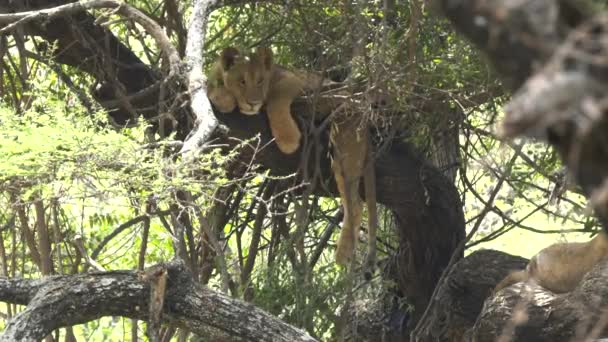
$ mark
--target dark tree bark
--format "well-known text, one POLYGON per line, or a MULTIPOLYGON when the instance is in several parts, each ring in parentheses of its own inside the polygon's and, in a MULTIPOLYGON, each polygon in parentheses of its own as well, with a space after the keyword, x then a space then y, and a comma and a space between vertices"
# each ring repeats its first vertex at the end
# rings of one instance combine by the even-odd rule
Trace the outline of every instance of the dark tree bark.
MULTIPOLYGON (((457 189, 439 171, 424 160, 409 145, 394 143, 388 152, 381 154, 376 161, 376 169, 378 201, 394 211, 400 241, 400 250, 397 254, 394 267, 401 292, 412 301, 415 311, 415 317, 422 313, 428 302, 436 283, 457 245, 464 237, 464 217, 457 189)), ((155 72, 140 61, 108 31, 95 25, 93 17, 85 13, 67 18, 54 19, 47 23, 31 23, 29 32, 40 35, 44 39, 59 43, 57 61, 77 68, 91 75, 103 83, 109 76, 94 68, 108 58, 117 66, 116 71, 127 73, 122 77, 109 75, 110 79, 119 81, 128 94, 150 88, 157 78, 155 72), (79 36, 74 34, 75 29, 85 32, 93 41, 103 41, 111 47, 109 52, 105 49, 91 52, 87 44, 78 41, 79 36), (144 74, 128 76, 132 72, 144 74), (70 58, 59 58, 64 55, 70 58)), ((229 136, 220 136, 221 142, 231 143, 233 138, 249 138, 261 133, 262 143, 270 141, 271 135, 266 115, 248 116, 237 114, 215 114, 230 130, 229 136)), ((301 151, 289 156, 280 153, 273 143, 255 154, 255 161, 276 174, 289 174, 298 172, 303 157, 301 151)), ((312 153, 320 157, 320 165, 306 165, 312 169, 318 167, 323 176, 319 179, 333 179, 327 157, 327 131, 320 136, 321 144, 312 149, 312 153)), ((192 114, 179 114, 178 137, 184 138, 192 128, 192 114)), ((157 98, 151 93, 146 96, 138 97, 138 107, 158 108, 157 98)), ((130 116, 122 107, 114 105, 114 110, 110 114, 117 122, 128 120, 130 116)), ((333 183, 328 187, 316 183, 315 192, 334 197, 338 195, 333 183)), ((38 0, 33 3, 41 8, 65 2, 58 0, 38 0)), ((307 112, 306 108, 296 105, 294 113, 307 112)), ((115 91, 109 91, 109 98, 116 100, 115 91)), ((176 85, 184 89, 184 85, 176 85)))
MULTIPOLYGON (((0 278, 0 300, 8 303, 26 305, 26 309, 14 317, 8 324, 0 337, 0 341, 39 341, 57 328, 76 325, 105 316, 122 316, 144 320, 148 320, 148 307, 150 296, 150 283, 144 280, 143 273, 132 271, 114 271, 66 276, 54 276, 36 280, 0 278)), ((214 341, 316 341, 304 332, 285 323, 275 317, 252 305, 205 288, 194 282, 192 277, 183 264, 178 262, 157 266, 145 273, 166 269, 168 283, 166 289, 161 319, 165 323, 169 323, 186 328, 204 338, 214 341)))
MULTIPOLYGON (((125 96, 130 96, 154 84, 160 79, 158 73, 145 64, 127 47, 122 44, 108 29, 95 24, 94 18, 86 13, 82 12, 74 15, 39 21, 34 22, 25 26, 27 33, 39 36, 50 43, 56 44, 53 57, 58 63, 73 66, 93 76, 101 86, 93 92, 95 99, 101 102, 118 98, 114 91, 123 91, 125 96), (124 89, 113 89, 120 84, 124 89)), ((63 5, 73 1, 57 0, 33 0, 24 3, 18 2, 12 2, 9 8, 16 12, 48 8, 63 5)), ((157 105, 153 99, 158 99, 158 88, 152 89, 140 99, 130 99, 134 109, 147 108, 145 103, 157 105)), ((113 118, 120 126, 135 119, 125 108, 120 107, 111 114, 113 118)), ((143 112, 151 115, 155 112, 153 108, 143 112)))
POLYGON ((473 253, 455 264, 445 280, 447 280, 438 291, 437 296, 438 301, 430 313, 430 319, 426 320, 419 334, 419 341, 441 341, 450 342, 463 340, 466 331, 473 326, 481 310, 485 300, 490 296, 495 285, 499 282, 512 270, 525 268, 528 260, 520 257, 515 257, 501 252, 490 250, 481 250, 473 253))

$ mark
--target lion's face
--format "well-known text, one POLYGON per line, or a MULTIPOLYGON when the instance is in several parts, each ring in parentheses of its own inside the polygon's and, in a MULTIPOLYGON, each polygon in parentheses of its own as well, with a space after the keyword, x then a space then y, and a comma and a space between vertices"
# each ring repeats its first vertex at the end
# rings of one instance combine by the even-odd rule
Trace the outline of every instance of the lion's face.
POLYGON ((248 57, 242 56, 238 50, 234 48, 226 48, 222 53, 222 62, 224 86, 236 99, 241 113, 250 115, 257 114, 264 103, 268 92, 271 74, 272 60, 272 51, 268 48, 258 48, 256 52, 248 57))

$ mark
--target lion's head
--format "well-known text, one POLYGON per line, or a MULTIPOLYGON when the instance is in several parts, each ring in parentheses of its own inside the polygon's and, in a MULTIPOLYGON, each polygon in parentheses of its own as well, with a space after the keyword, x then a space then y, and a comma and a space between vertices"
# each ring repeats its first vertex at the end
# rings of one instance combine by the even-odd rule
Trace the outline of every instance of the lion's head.
POLYGON ((260 47, 252 54, 248 56, 243 56, 237 48, 230 47, 223 50, 221 57, 221 62, 224 86, 236 99, 241 113, 250 115, 257 114, 264 103, 268 92, 270 82, 273 59, 272 49, 260 47))

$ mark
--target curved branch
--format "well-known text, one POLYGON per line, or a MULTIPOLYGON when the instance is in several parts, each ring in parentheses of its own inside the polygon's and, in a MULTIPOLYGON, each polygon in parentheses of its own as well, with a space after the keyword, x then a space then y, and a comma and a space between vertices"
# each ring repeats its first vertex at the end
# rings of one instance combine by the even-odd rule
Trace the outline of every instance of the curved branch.
POLYGON ((156 41, 160 48, 166 55, 170 64, 171 74, 178 75, 180 61, 179 54, 163 30, 158 24, 141 12, 133 7, 121 1, 113 0, 90 0, 71 3, 51 8, 8 14, 0 14, 0 25, 8 25, 0 29, 0 35, 19 26, 35 20, 44 19, 51 19, 58 16, 75 13, 90 9, 107 8, 114 8, 115 12, 131 19, 135 21, 143 27, 156 41))
MULTIPOLYGON (((130 271, 115 271, 109 272, 50 277, 38 280, 12 279, 0 277, 0 300, 15 304, 27 305, 26 309, 17 315, 7 324, 0 341, 38 341, 57 328, 79 324, 105 316, 121 316, 144 320, 148 319, 148 303, 150 296, 150 285, 142 273, 130 271)), ((168 272, 168 281, 161 321, 185 327, 194 333, 216 341, 220 336, 227 337, 232 341, 315 341, 312 337, 254 306, 202 287, 195 282, 180 261, 152 267, 147 273, 156 272, 160 267, 168 272)))

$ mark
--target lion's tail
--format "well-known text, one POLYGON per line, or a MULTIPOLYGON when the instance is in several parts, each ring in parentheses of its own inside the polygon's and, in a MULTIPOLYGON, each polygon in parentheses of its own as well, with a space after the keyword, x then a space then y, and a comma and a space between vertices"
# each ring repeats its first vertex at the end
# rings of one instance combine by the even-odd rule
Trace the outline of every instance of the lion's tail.
POLYGON ((521 271, 516 271, 512 272, 499 283, 498 284, 494 289, 494 293, 496 293, 501 290, 516 283, 520 282, 527 281, 529 277, 527 270, 519 270, 521 271))

